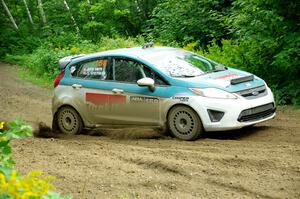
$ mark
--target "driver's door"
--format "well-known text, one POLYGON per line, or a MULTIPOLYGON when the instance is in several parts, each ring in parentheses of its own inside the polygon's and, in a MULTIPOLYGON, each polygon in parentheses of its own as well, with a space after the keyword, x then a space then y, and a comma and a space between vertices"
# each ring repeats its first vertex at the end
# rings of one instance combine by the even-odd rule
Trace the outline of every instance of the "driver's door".
POLYGON ((147 125, 156 125, 159 123, 161 99, 160 94, 163 90, 158 87, 154 92, 151 92, 148 87, 141 87, 137 85, 137 80, 147 76, 144 70, 145 66, 141 63, 137 61, 131 59, 123 58, 119 58, 115 57, 117 58, 113 58, 113 82, 111 82, 113 88, 112 92, 117 95, 121 95, 126 96, 126 103, 123 104, 122 108, 117 109, 113 109, 113 113, 111 113, 113 123, 124 124, 147 125))

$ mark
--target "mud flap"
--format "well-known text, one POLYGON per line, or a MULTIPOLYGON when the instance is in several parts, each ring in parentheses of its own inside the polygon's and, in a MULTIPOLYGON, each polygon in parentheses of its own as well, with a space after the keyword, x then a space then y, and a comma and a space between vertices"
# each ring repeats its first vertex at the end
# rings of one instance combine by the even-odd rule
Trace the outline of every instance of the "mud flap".
POLYGON ((52 123, 52 131, 55 133, 60 133, 60 131, 58 127, 57 120, 57 113, 56 113, 53 118, 52 123))

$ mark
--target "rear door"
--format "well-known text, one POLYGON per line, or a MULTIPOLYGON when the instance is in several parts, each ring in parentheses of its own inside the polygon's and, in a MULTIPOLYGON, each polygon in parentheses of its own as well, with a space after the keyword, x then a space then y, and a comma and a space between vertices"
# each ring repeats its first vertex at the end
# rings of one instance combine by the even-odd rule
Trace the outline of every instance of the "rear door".
POLYGON ((116 110, 122 109, 122 107, 126 102, 126 96, 121 93, 117 93, 113 92, 114 87, 111 83, 112 75, 112 61, 108 56, 100 58, 82 62, 74 66, 70 66, 70 72, 73 78, 74 84, 72 85, 74 89, 74 94, 78 93, 76 98, 75 96, 75 100, 79 100, 81 105, 81 110, 83 110, 83 114, 88 121, 92 124, 111 124, 113 120, 116 110))

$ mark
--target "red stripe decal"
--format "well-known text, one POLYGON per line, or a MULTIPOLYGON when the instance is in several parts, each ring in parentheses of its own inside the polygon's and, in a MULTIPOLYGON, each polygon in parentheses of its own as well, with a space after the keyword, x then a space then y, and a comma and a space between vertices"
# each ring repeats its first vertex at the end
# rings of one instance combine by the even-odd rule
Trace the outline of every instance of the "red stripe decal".
POLYGON ((213 78, 214 79, 226 79, 231 78, 238 77, 241 75, 235 74, 228 74, 226 75, 225 75, 213 78))
POLYGON ((126 101, 126 96, 122 95, 112 94, 106 94, 90 93, 86 93, 86 101, 89 102, 90 102, 96 105, 111 104, 121 103, 125 103, 126 101))

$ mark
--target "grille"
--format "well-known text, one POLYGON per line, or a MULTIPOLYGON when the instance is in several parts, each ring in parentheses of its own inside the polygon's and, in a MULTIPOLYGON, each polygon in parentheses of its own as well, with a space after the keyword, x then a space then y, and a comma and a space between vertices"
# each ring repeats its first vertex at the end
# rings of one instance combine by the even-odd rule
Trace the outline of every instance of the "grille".
POLYGON ((267 95, 267 91, 265 86, 262 86, 254 88, 241 91, 235 93, 241 96, 246 98, 247 99, 253 99, 267 95))
POLYGON ((266 118, 272 115, 275 111, 274 103, 271 103, 264 105, 249 109, 243 110, 240 114, 238 118, 238 121, 241 122, 245 122, 254 121, 266 118))

